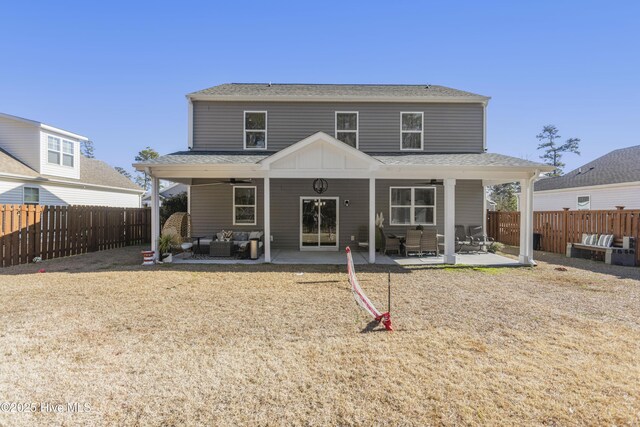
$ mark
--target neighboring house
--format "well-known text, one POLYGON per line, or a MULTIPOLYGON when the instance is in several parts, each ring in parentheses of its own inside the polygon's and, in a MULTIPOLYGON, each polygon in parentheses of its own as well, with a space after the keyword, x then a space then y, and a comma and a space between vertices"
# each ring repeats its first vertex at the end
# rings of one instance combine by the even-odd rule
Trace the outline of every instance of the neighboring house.
POLYGON ((104 162, 82 156, 80 150, 80 143, 88 138, 35 121, 0 113, 0 204, 80 205, 92 205, 122 207, 140 207, 140 200, 144 191, 104 162))
MULTIPOLYGON (((152 247, 156 248, 158 236, 158 181, 164 179, 190 185, 190 209, 193 235, 211 236, 223 229, 250 231, 259 229, 265 231, 264 252, 265 262, 271 262, 271 248, 307 251, 344 250, 345 246, 358 247, 358 241, 375 241, 375 213, 383 212, 385 232, 402 234, 415 226, 433 227, 444 236, 444 262, 455 263, 455 225, 481 225, 485 223, 485 186, 518 180, 527 191, 540 172, 551 170, 547 165, 502 155, 486 153, 486 108, 489 97, 435 85, 223 84, 188 95, 188 151, 177 152, 134 165, 138 171, 148 170, 153 179, 152 228, 152 247)), ((522 222, 521 263, 532 263, 531 220, 522 222)), ((375 245, 368 245, 369 262, 375 262, 375 245)))
POLYGON ((543 179, 535 183, 534 202, 534 211, 551 211, 566 208, 573 210, 612 210, 619 206, 623 206, 628 209, 640 209, 640 145, 631 147, 615 150, 562 176, 543 179))
MULTIPOLYGON (((162 205, 162 203, 166 198, 170 198, 179 194, 184 193, 188 193, 189 189, 189 186, 181 183, 171 183, 164 187, 159 191, 160 205, 162 205)), ((142 198, 142 205, 146 207, 151 206, 151 191, 146 191, 142 198)))

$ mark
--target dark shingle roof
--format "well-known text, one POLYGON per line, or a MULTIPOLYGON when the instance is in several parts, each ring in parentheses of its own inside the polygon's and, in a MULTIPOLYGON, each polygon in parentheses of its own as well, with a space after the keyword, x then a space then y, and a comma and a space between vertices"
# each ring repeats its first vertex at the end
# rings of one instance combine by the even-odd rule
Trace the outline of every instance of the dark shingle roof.
MULTIPOLYGON (((445 166, 487 166, 510 167, 532 167, 545 166, 539 163, 499 154, 491 153, 465 153, 443 154, 419 153, 365 153, 384 164, 391 165, 422 165, 445 166)), ((253 164, 257 163, 275 153, 273 152, 250 153, 239 151, 183 151, 162 156, 144 163, 151 166, 156 165, 205 164, 253 164)))
POLYGON ((535 183, 535 190, 540 191, 590 186, 609 184, 640 181, 640 145, 631 147, 615 150, 586 164, 579 168, 559 177, 547 178, 541 180, 535 183))
POLYGON ((292 97, 299 98, 365 98, 417 98, 425 100, 443 98, 454 98, 477 99, 479 103, 490 98, 473 93, 436 85, 386 85, 364 84, 279 84, 257 83, 226 83, 195 92, 188 95, 202 95, 233 98, 250 97, 257 99, 264 98, 288 98, 292 97))
POLYGON ((18 175, 32 177, 39 177, 38 173, 4 150, 0 147, 0 173, 18 175))
POLYGON ((80 182, 88 184, 108 186, 136 190, 142 190, 142 188, 137 185, 103 161, 80 156, 80 182))
POLYGON ((90 159, 80 155, 80 180, 69 178, 47 175, 41 175, 4 150, 0 149, 0 173, 24 176, 44 182, 50 180, 63 181, 78 184, 85 184, 105 186, 142 191, 142 189, 104 162, 96 159, 90 159))

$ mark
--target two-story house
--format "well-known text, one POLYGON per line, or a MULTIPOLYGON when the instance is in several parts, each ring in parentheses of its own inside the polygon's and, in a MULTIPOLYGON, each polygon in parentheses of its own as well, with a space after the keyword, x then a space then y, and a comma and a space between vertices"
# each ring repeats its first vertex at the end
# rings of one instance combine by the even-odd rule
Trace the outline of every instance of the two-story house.
POLYGON ((104 162, 82 156, 80 149, 81 141, 87 141, 86 137, 35 121, 0 113, 0 204, 80 205, 90 205, 120 207, 140 207, 143 190, 104 162))
MULTIPOLYGON (((486 152, 486 109, 489 97, 435 85, 226 84, 188 94, 188 151, 177 152, 134 166, 151 174, 155 188, 152 206, 153 249, 159 236, 157 180, 165 179, 190 185, 189 199, 193 235, 211 235, 222 229, 264 230, 264 261, 271 261, 271 248, 307 251, 343 250, 347 246, 355 247, 361 228, 367 230, 369 243, 375 240, 375 213, 383 213, 387 232, 403 233, 409 227, 433 227, 444 236, 444 262, 455 263, 455 225, 485 225, 485 186, 518 180, 530 201, 532 183, 547 166, 526 160, 486 152)), ((522 225, 521 263, 532 263, 532 216, 530 211, 522 225)), ((375 263, 375 247, 368 244, 368 260, 375 263)))

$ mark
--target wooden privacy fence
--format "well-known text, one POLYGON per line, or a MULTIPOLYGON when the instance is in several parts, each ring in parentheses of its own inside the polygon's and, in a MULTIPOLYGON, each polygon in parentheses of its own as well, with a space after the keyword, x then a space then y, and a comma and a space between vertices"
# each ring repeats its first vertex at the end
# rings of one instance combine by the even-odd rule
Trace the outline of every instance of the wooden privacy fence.
POLYGON ((0 205, 0 267, 22 264, 33 262, 34 258, 50 259, 131 245, 141 244, 150 241, 150 210, 146 208, 122 208, 91 206, 45 206, 23 205, 0 205))
MULTIPOLYGON (((580 242, 583 233, 592 234, 612 234, 617 238, 628 236, 635 237, 640 243, 640 210, 630 210, 618 209, 614 210, 546 211, 534 212, 533 219, 534 232, 541 235, 541 250, 557 253, 565 253, 567 243, 575 243, 580 242)), ((497 212, 487 211, 487 234, 495 240, 508 245, 519 246, 520 228, 520 212, 497 212)), ((636 251, 636 258, 640 263, 640 254, 636 251)))

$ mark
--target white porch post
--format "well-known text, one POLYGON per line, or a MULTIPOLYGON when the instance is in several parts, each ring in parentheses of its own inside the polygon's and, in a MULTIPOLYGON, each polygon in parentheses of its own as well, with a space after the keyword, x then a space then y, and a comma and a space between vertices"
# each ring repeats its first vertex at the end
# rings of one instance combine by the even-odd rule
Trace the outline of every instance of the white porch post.
POLYGON ((150 250, 155 251, 155 258, 159 260, 159 252, 158 243, 160 231, 159 204, 159 178, 151 176, 151 246, 150 250))
POLYGON ((529 259, 529 264, 536 265, 534 258, 533 239, 534 221, 533 217, 534 207, 534 190, 533 181, 529 179, 529 185, 527 209, 527 215, 528 219, 527 224, 527 233, 528 239, 527 244, 527 248, 529 259))
POLYGON ((455 190, 456 180, 451 178, 444 179, 444 253, 444 262, 447 264, 456 264, 455 245, 455 190))
POLYGON ((530 264, 530 253, 531 239, 532 237, 529 232, 529 215, 530 207, 529 203, 530 199, 529 194, 531 191, 529 179, 524 179, 519 181, 521 187, 519 208, 520 214, 520 233, 519 256, 519 262, 522 264, 530 264))
POLYGON ((369 181, 369 236, 368 240, 369 258, 369 263, 375 263, 375 252, 376 248, 375 239, 376 234, 375 223, 375 178, 370 178, 369 181))
POLYGON ((264 254, 265 262, 271 262, 271 243, 270 220, 270 178, 265 176, 264 181, 264 254))

